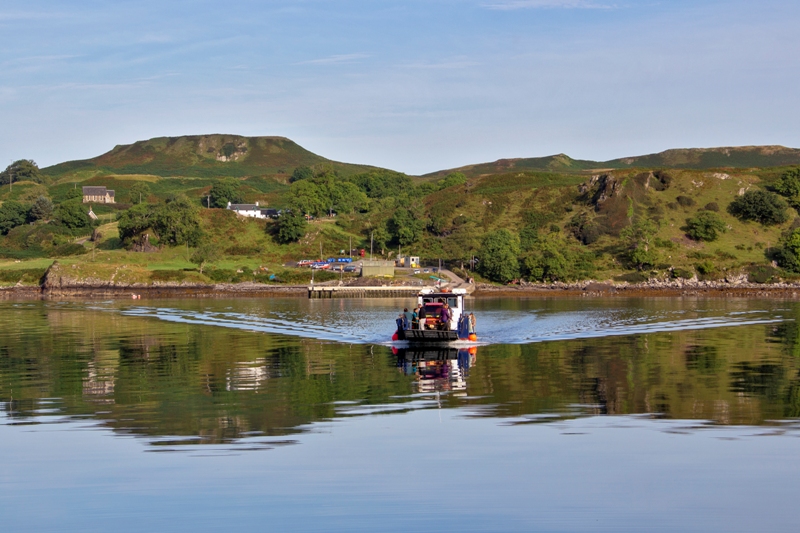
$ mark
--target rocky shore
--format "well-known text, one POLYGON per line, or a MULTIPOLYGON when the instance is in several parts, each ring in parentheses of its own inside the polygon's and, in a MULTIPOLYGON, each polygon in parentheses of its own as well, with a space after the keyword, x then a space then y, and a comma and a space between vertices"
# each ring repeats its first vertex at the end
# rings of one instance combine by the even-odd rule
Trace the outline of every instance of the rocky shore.
MULTIPOLYGON (((185 281, 181 282, 122 283, 111 280, 88 278, 80 279, 55 262, 46 272, 39 285, 20 285, 0 288, 0 299, 27 299, 148 298, 307 297, 309 288, 305 285, 269 285, 251 282, 234 284, 205 284, 185 281)), ((590 280, 572 283, 523 283, 505 286, 480 283, 475 286, 474 297, 521 297, 544 298, 571 297, 676 297, 691 296, 714 297, 787 298, 800 298, 800 282, 794 283, 784 282, 764 284, 749 282, 745 274, 721 280, 705 281, 694 279, 649 280, 641 283, 634 283, 590 280)))
POLYGON ((765 298, 784 297, 800 297, 800 283, 788 283, 784 282, 764 284, 748 282, 746 276, 712 281, 702 281, 695 279, 653 280, 637 283, 598 281, 591 280, 572 283, 522 283, 518 285, 501 286, 486 284, 478 284, 474 296, 485 296, 550 297, 570 296, 593 297, 591 296, 651 297, 703 296, 716 297, 761 297, 765 298))

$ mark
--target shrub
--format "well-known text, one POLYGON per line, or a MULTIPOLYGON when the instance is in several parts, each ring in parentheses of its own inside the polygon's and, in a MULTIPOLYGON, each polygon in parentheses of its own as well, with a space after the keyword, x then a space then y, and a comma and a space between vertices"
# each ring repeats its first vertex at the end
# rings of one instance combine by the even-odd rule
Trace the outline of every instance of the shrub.
POLYGON ((686 269, 676 268, 671 271, 671 277, 675 279, 691 279, 695 274, 691 271, 686 269))
POLYGON ((185 279, 185 273, 180 270, 154 270, 151 274, 151 280, 156 281, 181 281, 185 279))
POLYGON ((691 198, 687 196, 683 195, 680 195, 676 197, 676 201, 680 206, 685 207, 690 207, 695 205, 695 201, 691 198))
POLYGON ((698 241, 706 241, 711 242, 718 238, 720 233, 723 233, 727 230, 725 224, 717 214, 711 211, 698 211, 695 216, 686 219, 687 235, 691 238, 698 241))
POLYGON ((709 211, 715 212, 719 212, 719 205, 715 202, 711 202, 706 204, 703 208, 704 210, 709 211))
POLYGON ((712 274, 716 272, 716 265, 708 260, 706 260, 696 264, 695 267, 698 273, 703 276, 707 276, 712 274))
POLYGON ((619 281, 633 283, 637 283, 644 282, 649 280, 649 276, 646 275, 640 272, 633 272, 620 275, 613 278, 615 281, 619 281))
POLYGON ((0 282, 13 283, 23 282, 32 283, 40 282, 46 271, 46 269, 17 269, 15 270, 0 270, 0 282))
POLYGON ((728 209, 729 213, 743 220, 749 220, 758 222, 764 225, 773 225, 782 223, 788 220, 787 210, 787 203, 776 194, 762 190, 749 190, 729 204, 728 209))
POLYGON ((779 271, 773 267, 768 265, 753 265, 748 270, 748 281, 752 283, 757 283, 761 284, 766 283, 771 283, 779 280, 778 275, 779 271))
POLYGON ((60 257, 65 256, 80 255, 88 253, 89 250, 81 244, 70 243, 54 247, 49 253, 49 257, 60 257))
POLYGON ((800 168, 795 168, 784 173, 775 185, 775 190, 781 195, 791 199, 795 199, 800 197, 800 168))
POLYGON ((654 243, 657 248, 661 248, 668 249, 672 250, 677 248, 677 244, 668 239, 655 238, 654 243))

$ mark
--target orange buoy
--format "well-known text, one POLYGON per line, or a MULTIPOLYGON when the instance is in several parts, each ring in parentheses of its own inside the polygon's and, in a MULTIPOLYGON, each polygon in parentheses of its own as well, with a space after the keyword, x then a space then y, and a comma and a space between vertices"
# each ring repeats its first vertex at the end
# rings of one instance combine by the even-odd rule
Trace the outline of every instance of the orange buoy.
POLYGON ((469 334, 469 340, 472 341, 477 341, 477 335, 473 333, 471 334, 469 334))
POLYGON ((397 333, 394 333, 392 337, 392 341, 397 341, 398 339, 398 337, 397 333))

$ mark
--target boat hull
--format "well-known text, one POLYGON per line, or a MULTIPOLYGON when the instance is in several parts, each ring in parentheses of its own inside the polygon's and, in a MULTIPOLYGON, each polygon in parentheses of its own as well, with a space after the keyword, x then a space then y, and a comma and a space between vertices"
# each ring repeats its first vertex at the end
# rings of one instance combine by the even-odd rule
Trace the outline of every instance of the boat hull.
POLYGON ((460 340, 456 331, 448 330, 420 330, 416 329, 402 330, 397 331, 398 340, 403 341, 407 341, 411 343, 436 343, 456 341, 460 340))

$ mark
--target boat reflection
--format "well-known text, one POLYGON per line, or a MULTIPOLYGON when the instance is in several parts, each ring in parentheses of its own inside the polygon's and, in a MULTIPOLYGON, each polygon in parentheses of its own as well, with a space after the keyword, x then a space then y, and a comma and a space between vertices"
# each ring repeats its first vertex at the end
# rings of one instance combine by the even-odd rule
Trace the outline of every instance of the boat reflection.
POLYGON ((477 346, 472 346, 468 348, 436 347, 392 348, 397 358, 397 366, 406 376, 416 376, 416 387, 418 392, 466 391, 466 380, 469 374, 470 368, 475 366, 477 358, 477 346))

